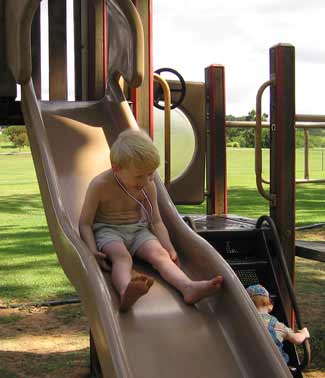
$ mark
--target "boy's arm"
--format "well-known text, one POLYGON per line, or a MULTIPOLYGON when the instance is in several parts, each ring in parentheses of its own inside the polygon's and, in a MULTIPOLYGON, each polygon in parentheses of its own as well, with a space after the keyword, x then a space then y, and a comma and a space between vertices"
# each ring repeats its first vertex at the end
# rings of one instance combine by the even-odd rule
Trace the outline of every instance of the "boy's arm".
POLYGON ((98 206, 99 199, 98 194, 98 189, 94 183, 91 183, 89 186, 86 194, 79 221, 79 230, 81 238, 87 245, 91 252, 96 253, 97 251, 96 243, 92 229, 92 225, 94 220, 96 211, 98 206))
POLYGON ((304 329, 299 330, 296 332, 292 332, 288 334, 284 339, 294 344, 300 344, 304 342, 306 338, 309 338, 310 336, 309 332, 307 328, 302 328, 304 329))
POLYGON ((107 256, 102 252, 98 251, 97 248, 93 232, 92 227, 99 201, 99 190, 98 186, 93 181, 89 186, 86 195, 79 221, 79 230, 81 238, 87 245, 90 250, 94 255, 98 263, 102 269, 107 270, 111 270, 109 266, 105 260, 107 256))
POLYGON ((161 217, 158 205, 157 196, 157 189, 153 181, 150 185, 149 194, 151 202, 152 202, 153 210, 152 230, 155 235, 158 239, 162 245, 168 252, 172 260, 177 264, 179 264, 178 256, 172 243, 170 239, 168 231, 161 218, 161 217))

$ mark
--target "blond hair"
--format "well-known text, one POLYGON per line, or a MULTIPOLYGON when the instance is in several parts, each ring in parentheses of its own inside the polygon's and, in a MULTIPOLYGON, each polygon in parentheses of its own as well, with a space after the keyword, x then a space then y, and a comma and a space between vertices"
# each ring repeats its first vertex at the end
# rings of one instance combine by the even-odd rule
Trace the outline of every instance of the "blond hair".
POLYGON ((263 307, 267 307, 266 306, 270 309, 268 310, 271 311, 273 307, 273 305, 269 297, 264 296, 260 295, 256 295, 251 298, 257 308, 263 307))
POLYGON ((160 163, 159 153, 148 134, 141 130, 137 129, 130 129, 120 133, 117 139, 113 144, 110 151, 110 157, 112 165, 116 165, 122 168, 129 168, 131 164, 137 169, 156 170, 160 163))

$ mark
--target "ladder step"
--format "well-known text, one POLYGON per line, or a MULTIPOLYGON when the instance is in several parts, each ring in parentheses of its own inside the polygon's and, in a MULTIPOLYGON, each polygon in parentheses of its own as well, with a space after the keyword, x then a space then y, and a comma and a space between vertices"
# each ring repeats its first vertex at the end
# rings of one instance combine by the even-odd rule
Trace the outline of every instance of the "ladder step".
POLYGON ((228 264, 232 267, 241 268, 239 267, 246 268, 254 268, 254 267, 258 268, 269 265, 268 264, 268 261, 264 260, 253 260, 249 261, 237 260, 236 261, 232 260, 227 260, 228 264))

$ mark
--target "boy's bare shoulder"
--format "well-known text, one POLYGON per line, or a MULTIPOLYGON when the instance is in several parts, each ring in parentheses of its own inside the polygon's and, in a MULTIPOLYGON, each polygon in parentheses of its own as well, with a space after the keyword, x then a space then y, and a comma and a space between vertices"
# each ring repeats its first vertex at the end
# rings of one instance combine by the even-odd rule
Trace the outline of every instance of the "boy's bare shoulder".
POLYGON ((106 188, 111 185, 113 181, 113 177, 112 170, 110 169, 108 170, 107 170, 94 177, 90 183, 89 187, 94 190, 99 190, 102 188, 106 188))

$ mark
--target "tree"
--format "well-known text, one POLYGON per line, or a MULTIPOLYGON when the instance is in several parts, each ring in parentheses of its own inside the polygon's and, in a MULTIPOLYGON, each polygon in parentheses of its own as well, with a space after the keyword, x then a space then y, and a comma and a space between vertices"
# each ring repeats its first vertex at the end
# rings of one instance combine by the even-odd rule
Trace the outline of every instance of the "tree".
POLYGON ((19 147, 20 148, 24 146, 29 146, 29 142, 25 126, 9 126, 3 130, 4 135, 6 135, 11 143, 13 143, 15 147, 19 147))
MULTIPOLYGON (((227 134, 227 145, 229 146, 236 142, 238 143, 240 147, 249 147, 251 148, 255 146, 255 128, 250 128, 244 127, 246 128, 232 128, 228 129, 227 134)), ((249 115, 239 117, 235 117, 231 115, 226 116, 226 120, 233 121, 256 121, 256 112, 253 108, 248 114, 249 115)), ((269 135, 269 131, 265 129, 262 129, 262 147, 265 148, 269 147, 270 141, 269 135)), ((267 113, 263 113, 261 117, 262 121, 267 121, 268 117, 267 113)))

